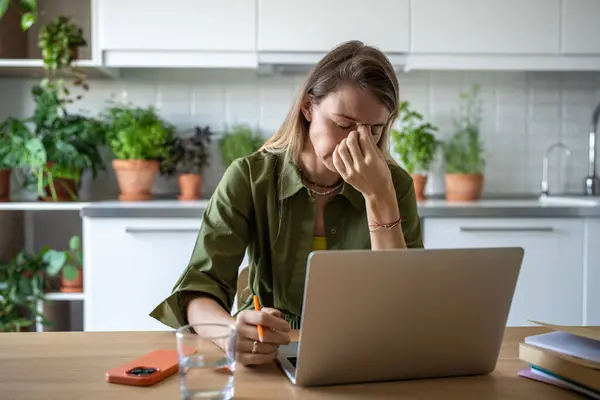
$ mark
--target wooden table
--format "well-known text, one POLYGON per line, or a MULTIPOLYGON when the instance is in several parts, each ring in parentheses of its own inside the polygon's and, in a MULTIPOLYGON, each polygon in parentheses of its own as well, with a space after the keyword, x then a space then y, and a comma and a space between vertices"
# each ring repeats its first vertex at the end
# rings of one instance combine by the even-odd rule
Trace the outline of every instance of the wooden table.
MULTIPOLYGON (((45 333, 0 333, 0 400, 55 399, 65 400, 74 399, 130 400, 141 399, 180 399, 178 379, 175 375, 152 387, 140 388, 106 383, 103 378, 107 370, 153 350, 161 348, 175 348, 175 338, 172 332, 49 332, 45 333)), ((406 381, 309 388, 295 388, 274 363, 260 367, 246 368, 241 366, 237 369, 235 389, 237 399, 391 399, 514 399, 580 399, 581 397, 564 390, 515 376, 518 371, 526 365, 518 359, 518 343, 526 336, 545 331, 537 328, 507 328, 497 367, 493 373, 486 376, 406 381)))

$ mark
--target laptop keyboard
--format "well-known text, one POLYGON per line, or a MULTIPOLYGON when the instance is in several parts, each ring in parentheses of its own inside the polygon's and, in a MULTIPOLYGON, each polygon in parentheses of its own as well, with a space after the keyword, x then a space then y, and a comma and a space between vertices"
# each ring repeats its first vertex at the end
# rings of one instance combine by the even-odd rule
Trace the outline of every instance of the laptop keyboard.
POLYGON ((286 358, 288 359, 291 364, 292 364, 295 369, 296 367, 296 365, 297 357, 290 357, 286 358))

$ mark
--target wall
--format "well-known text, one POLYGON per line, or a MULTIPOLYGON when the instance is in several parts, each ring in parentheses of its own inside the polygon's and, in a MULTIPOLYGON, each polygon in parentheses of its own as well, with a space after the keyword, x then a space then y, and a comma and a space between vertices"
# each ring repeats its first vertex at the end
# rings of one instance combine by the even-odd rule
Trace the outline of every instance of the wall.
MULTIPOLYGON (((431 121, 439 126, 442 135, 450 133, 452 111, 457 109, 459 91, 471 83, 481 83, 484 108, 482 131, 488 163, 484 190, 486 194, 538 194, 541 179, 543 154, 552 142, 562 141, 571 148, 573 155, 568 160, 558 151, 550 158, 551 190, 582 192, 587 169, 587 136, 593 107, 600 99, 600 73, 456 72, 418 72, 399 74, 402 98, 408 100, 431 121)), ((195 124, 210 125, 213 130, 220 131, 228 124, 243 122, 259 127, 267 138, 276 128, 285 116, 304 75, 261 76, 249 71, 194 71, 182 70, 162 71, 125 71, 120 80, 92 80, 90 93, 75 106, 94 112, 101 110, 109 96, 122 97, 141 105, 153 104, 160 108, 162 115, 182 129, 191 129, 195 124)), ((28 92, 36 80, 0 79, 0 118, 10 115, 29 115, 34 108, 28 92)), ((95 198, 116 197, 117 190, 114 174, 110 171, 92 184, 88 181, 84 184, 83 195, 95 198)), ((217 151, 207 175, 205 194, 210 195, 222 173, 217 151)), ((427 191, 430 195, 443 193, 443 176, 439 160, 427 191)), ((176 180, 161 179, 157 181, 156 192, 160 194, 176 193, 176 180)))

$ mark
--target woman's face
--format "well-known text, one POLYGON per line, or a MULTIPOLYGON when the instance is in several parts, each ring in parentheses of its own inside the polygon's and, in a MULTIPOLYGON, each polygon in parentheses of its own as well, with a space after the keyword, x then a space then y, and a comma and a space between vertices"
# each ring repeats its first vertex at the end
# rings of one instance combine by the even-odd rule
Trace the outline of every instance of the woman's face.
POLYGON ((327 96, 317 105, 313 104, 309 110, 304 111, 304 115, 310 121, 309 132, 309 138, 318 159, 332 172, 337 172, 333 164, 332 154, 336 146, 352 131, 358 129, 359 125, 364 125, 372 135, 376 144, 380 141, 386 123, 390 114, 386 107, 368 90, 352 85, 345 85, 335 92, 327 96))

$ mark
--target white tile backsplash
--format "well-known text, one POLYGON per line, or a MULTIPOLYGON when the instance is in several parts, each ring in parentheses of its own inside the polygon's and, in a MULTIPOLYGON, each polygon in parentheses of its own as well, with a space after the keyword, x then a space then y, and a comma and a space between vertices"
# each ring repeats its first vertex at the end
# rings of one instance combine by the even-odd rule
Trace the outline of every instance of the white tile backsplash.
MULTIPOLYGON (((587 143, 592 110, 600 100, 600 73, 578 72, 428 72, 418 71, 399 75, 402 100, 410 101, 414 108, 439 127, 442 138, 452 132, 452 112, 458 109, 458 96, 461 90, 474 83, 481 83, 484 117, 481 127, 487 156, 486 178, 484 191, 489 194, 538 193, 542 171, 542 156, 552 142, 563 141, 573 152, 568 160, 559 150, 550 157, 550 190, 582 191, 584 178, 587 172, 587 143)), ((90 82, 91 90, 73 109, 99 112, 111 96, 122 97, 141 105, 156 105, 164 117, 183 130, 199 125, 209 125, 216 132, 233 123, 246 123, 259 128, 267 138, 278 128, 292 103, 303 77, 298 75, 260 76, 251 71, 199 70, 125 70, 119 80, 94 80, 90 82)), ((0 119, 10 115, 25 116, 32 112, 33 106, 29 91, 35 80, 2 79, 0 83, 0 119)), ((86 182, 83 193, 116 193, 116 182, 109 169, 109 174, 94 182, 86 182)), ((215 143, 212 165, 207 173, 205 194, 211 194, 223 171, 215 143)), ((443 193, 442 163, 438 159, 427 192, 431 194, 443 193)), ((176 180, 159 178, 155 188, 158 193, 176 193, 176 180)))

